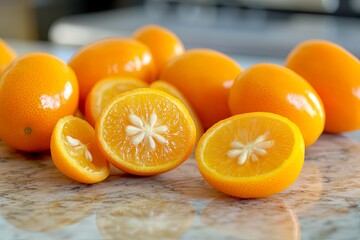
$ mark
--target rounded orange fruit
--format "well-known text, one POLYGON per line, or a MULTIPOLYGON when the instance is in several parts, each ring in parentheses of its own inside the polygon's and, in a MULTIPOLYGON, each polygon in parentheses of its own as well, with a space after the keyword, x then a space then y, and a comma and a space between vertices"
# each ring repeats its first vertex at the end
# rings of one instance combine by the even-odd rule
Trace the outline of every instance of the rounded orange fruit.
POLYGON ((15 59, 16 55, 15 51, 4 41, 1 38, 0 41, 0 76, 1 76, 6 67, 15 59))
POLYGON ((78 99, 79 95, 77 78, 72 70, 66 63, 51 55, 44 53, 31 53, 18 58, 9 66, 2 76, 0 82, 0 138, 13 147, 19 150, 34 152, 47 150, 50 146, 50 140, 53 129, 57 121, 62 117, 76 112, 78 105, 78 99))
POLYGON ((306 146, 313 144, 323 132, 325 121, 325 115, 322 101, 310 84, 301 77, 292 71, 276 64, 257 64, 251 67, 238 76, 233 85, 230 91, 229 100, 229 106, 232 114, 237 114, 251 112, 272 112, 286 117, 298 125, 305 141, 306 146))
POLYGON ((85 116, 87 121, 93 126, 95 126, 96 121, 101 111, 110 100, 119 94, 126 91, 131 90, 138 88, 144 88, 149 85, 145 82, 134 78, 126 77, 119 77, 115 78, 107 78, 100 81, 95 84, 86 99, 85 108, 85 116))
POLYGON ((181 101, 169 94, 156 89, 146 88, 141 88, 125 92, 114 98, 103 110, 100 115, 96 124, 96 131, 98 143, 105 157, 116 167, 126 172, 138 175, 153 175, 162 173, 170 170, 176 167, 186 160, 191 153, 195 143, 196 135, 195 125, 187 109, 181 101))
POLYGON ((229 90, 235 78, 239 75, 242 70, 240 66, 233 60, 227 56, 219 52, 207 49, 196 49, 187 51, 183 54, 172 59, 163 70, 160 75, 160 79, 170 83, 183 93, 186 98, 190 103, 198 115, 205 129, 209 128, 215 123, 231 115, 228 105, 228 98, 229 90))
POLYGON ((183 95, 176 87, 169 83, 164 81, 159 80, 150 84, 150 87, 153 88, 161 90, 170 94, 180 100, 186 107, 189 112, 189 113, 194 121, 196 128, 197 132, 196 135, 196 144, 202 135, 203 135, 204 131, 203 127, 196 113, 191 106, 187 100, 183 95))
POLYGON ((357 58, 340 46, 330 42, 322 40, 311 40, 300 43, 288 55, 285 66, 300 75, 313 86, 323 101, 326 115, 325 132, 336 133, 355 130, 360 128, 360 62, 357 58))
POLYGON ((136 30, 133 34, 133 38, 143 43, 148 46, 151 51, 154 60, 157 68, 159 74, 169 60, 178 55, 182 54, 184 51, 184 46, 180 39, 172 32, 168 29, 157 25, 146 25, 136 30))
POLYGON ((69 63, 75 72, 79 81, 80 97, 80 108, 83 110, 86 98, 87 95, 95 83, 107 77, 132 77, 137 78, 146 82, 152 82, 156 76, 156 68, 151 53, 147 46, 135 40, 122 38, 110 38, 95 42, 84 47, 77 52, 72 58, 69 63))
POLYGON ((61 173, 70 178, 76 181, 89 184, 99 182, 107 178, 110 172, 109 164, 102 154, 97 145, 95 137, 95 131, 88 122, 79 118, 71 116, 66 116, 58 121, 54 129, 51 139, 51 155, 54 163, 61 173))
POLYGON ((260 112, 240 114, 226 119, 219 122, 214 125, 203 135, 198 144, 196 155, 199 169, 205 180, 211 185, 218 190, 229 195, 242 198, 257 198, 269 196, 277 193, 287 188, 296 180, 300 173, 304 162, 304 141, 298 126, 286 118, 276 114, 260 112))

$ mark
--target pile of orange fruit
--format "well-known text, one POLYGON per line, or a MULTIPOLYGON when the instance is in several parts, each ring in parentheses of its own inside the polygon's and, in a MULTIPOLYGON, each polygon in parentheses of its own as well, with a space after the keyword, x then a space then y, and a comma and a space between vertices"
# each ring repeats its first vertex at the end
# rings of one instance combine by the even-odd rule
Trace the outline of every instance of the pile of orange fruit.
POLYGON ((159 174, 172 170, 188 159, 194 149, 199 170, 206 181, 221 192, 241 198, 253 198, 264 197, 283 191, 298 178, 304 163, 305 148, 315 143, 323 132, 336 133, 360 129, 360 64, 358 59, 341 47, 331 42, 320 40, 310 40, 299 44, 289 53, 284 66, 267 63, 256 64, 245 70, 227 55, 210 49, 196 49, 186 50, 180 39, 168 29, 155 25, 149 25, 137 29, 131 37, 103 39, 84 46, 66 63, 54 56, 44 53, 32 53, 17 57, 14 52, 4 41, 0 41, 0 138, 10 146, 21 151, 36 152, 50 150, 55 165, 64 175, 81 183, 95 183, 106 179, 110 172, 110 164, 128 173, 143 176, 159 174))

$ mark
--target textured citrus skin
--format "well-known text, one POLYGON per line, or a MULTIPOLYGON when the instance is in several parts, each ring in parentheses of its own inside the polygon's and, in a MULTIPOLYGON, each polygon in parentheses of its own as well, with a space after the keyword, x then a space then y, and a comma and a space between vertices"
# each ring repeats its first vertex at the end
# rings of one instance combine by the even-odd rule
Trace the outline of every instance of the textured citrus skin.
POLYGON ((50 145, 50 137, 56 122, 62 117, 76 112, 78 105, 78 99, 79 95, 77 78, 72 70, 66 63, 51 55, 43 53, 31 53, 23 56, 15 60, 2 76, 0 83, 0 138, 13 147, 20 150, 34 152, 43 151, 49 149, 50 145))
POLYGON ((230 91, 229 100, 229 106, 232 114, 236 114, 259 111, 275 113, 286 117, 298 125, 302 133, 306 146, 313 144, 319 137, 323 131, 325 122, 325 117, 324 108, 321 99, 311 85, 298 75, 287 68, 273 64, 256 64, 238 76, 233 85, 230 91))
POLYGON ((107 178, 110 172, 109 164, 103 156, 102 156, 95 139, 95 131, 88 122, 79 118, 71 116, 67 116, 60 119, 57 123, 52 134, 51 141, 51 155, 54 163, 61 173, 70 178, 78 182, 91 184, 94 183, 99 182, 107 178), (82 142, 89 150, 92 155, 92 162, 86 159, 80 158, 80 160, 74 158, 74 150, 66 144, 66 136, 70 136, 82 142))
POLYGON ((95 128, 96 121, 101 111, 106 104, 114 97, 122 92, 132 90, 138 88, 143 88, 149 85, 145 82, 134 78, 124 77, 119 77, 115 78, 107 78, 100 81, 95 84, 88 95, 86 99, 85 108, 85 116, 87 121, 95 128))
POLYGON ((326 115, 325 132, 336 133, 355 130, 360 128, 360 63, 357 58, 343 48, 331 42, 320 40, 311 40, 299 44, 289 54, 286 61, 286 66, 300 75, 311 84, 318 93, 322 100, 324 105, 326 115))
POLYGON ((96 136, 99 147, 106 159, 116 167, 123 171, 137 175, 154 175, 169 171, 175 168, 185 161, 191 153, 195 144, 196 134, 196 130, 195 125, 188 111, 182 102, 168 93, 156 89, 148 88, 139 88, 134 90, 124 92, 116 97, 104 108, 99 117, 96 124, 96 136), (167 130, 162 135, 167 143, 162 143, 155 139, 156 147, 150 150, 149 142, 149 138, 153 133, 149 124, 152 113, 156 113, 157 117, 156 124, 152 127, 166 126, 167 130), (139 134, 129 136, 127 132, 127 128, 135 124, 128 118, 132 114, 137 115, 142 122, 141 126, 146 127, 146 134, 141 142, 136 145, 133 143, 134 137, 139 136, 139 134))
POLYGON ((152 56, 148 47, 141 43, 132 39, 116 38, 111 38, 98 41, 88 45, 79 50, 72 58, 69 63, 76 73, 79 82, 80 96, 80 108, 83 110, 86 98, 87 95, 95 83, 107 77, 124 77, 124 76, 137 78, 146 82, 152 82, 156 76, 156 68, 152 56))
POLYGON ((1 38, 0 41, 0 76, 1 76, 6 67, 15 59, 16 55, 15 51, 4 41, 1 38))
POLYGON ((160 75, 159 79, 169 82, 182 92, 186 98, 191 104, 198 115, 205 129, 209 128, 215 123, 231 115, 228 105, 228 100, 229 90, 235 78, 239 75, 242 70, 238 64, 230 58, 219 52, 207 49, 195 49, 187 51, 183 54, 172 59, 166 66, 160 75))
POLYGON ((174 57, 183 53, 184 51, 184 46, 180 39, 172 32, 167 29, 157 25, 146 25, 136 30, 133 35, 134 38, 148 46, 151 51, 153 57, 159 74, 164 67, 170 59, 174 57))
MULTIPOLYGON (((296 180, 300 173, 303 165, 305 152, 304 147, 304 141, 298 126, 286 118, 276 114, 260 112, 254 112, 252 113, 240 114, 221 121, 212 126, 202 137, 199 142, 196 152, 196 157, 198 164, 199 170, 206 181, 215 188, 220 191, 229 195, 241 198, 257 198, 266 197, 282 191, 288 187, 296 180), (245 119, 256 122, 261 126, 261 122, 265 122, 267 118, 274 120, 286 126, 291 130, 284 133, 293 137, 293 145, 289 146, 291 150, 291 154, 283 162, 280 166, 271 171, 264 174, 242 177, 244 176, 231 176, 225 175, 210 167, 211 165, 210 161, 217 161, 221 163, 225 160, 220 157, 206 155, 207 148, 215 144, 220 151, 228 146, 223 144, 223 139, 216 138, 217 131, 227 131, 223 134, 231 138, 235 137, 236 132, 233 127, 229 128, 227 126, 231 124, 241 128, 241 124, 235 123, 245 119)), ((277 151, 284 151, 281 148, 277 151)), ((277 128, 272 130, 276 132, 277 128)), ((257 160, 262 162, 262 159, 257 160)))

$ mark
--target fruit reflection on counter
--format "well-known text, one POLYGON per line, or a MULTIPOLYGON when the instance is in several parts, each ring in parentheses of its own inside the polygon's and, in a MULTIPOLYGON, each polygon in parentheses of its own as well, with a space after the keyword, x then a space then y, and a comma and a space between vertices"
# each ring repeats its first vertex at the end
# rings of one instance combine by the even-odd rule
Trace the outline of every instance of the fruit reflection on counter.
POLYGON ((109 174, 108 162, 128 173, 138 175, 154 175, 172 170, 188 159, 198 140, 196 156, 200 171, 206 180, 217 189, 227 194, 243 198, 263 197, 278 193, 291 185, 299 175, 304 161, 304 148, 315 143, 324 130, 333 133, 355 130, 360 128, 360 65, 358 60, 345 50, 333 43, 317 40, 300 43, 288 56, 285 67, 265 63, 255 65, 244 71, 231 57, 211 49, 185 49, 179 37, 169 30, 155 25, 139 27, 129 38, 111 38, 99 40, 82 47, 67 64, 49 54, 33 53, 15 59, 13 51, 1 39, 0 44, 0 109, 0 138, 17 150, 36 152, 49 150, 52 132, 56 143, 51 148, 54 162, 65 175, 79 182, 92 183, 104 180, 109 174), (95 128, 95 136, 90 131, 82 131, 72 125, 62 131, 54 129, 56 122, 66 121, 66 116, 75 114, 79 107, 88 122, 95 128), (101 177, 89 179, 101 171, 101 177), (102 152, 95 151, 95 144, 102 152))

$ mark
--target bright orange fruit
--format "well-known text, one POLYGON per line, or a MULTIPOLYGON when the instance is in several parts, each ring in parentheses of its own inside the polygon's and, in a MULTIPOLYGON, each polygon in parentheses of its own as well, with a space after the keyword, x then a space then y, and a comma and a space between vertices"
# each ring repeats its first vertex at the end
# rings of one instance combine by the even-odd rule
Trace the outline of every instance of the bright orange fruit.
POLYGON ((190 50, 181 55, 174 58, 169 62, 160 74, 160 79, 169 82, 182 92, 186 98, 190 103, 198 115, 205 129, 209 128, 215 123, 231 115, 228 105, 228 100, 229 90, 232 85, 234 80, 242 71, 239 65, 229 57, 216 51, 205 49, 190 50))
POLYGON ((1 76, 6 67, 15 59, 16 55, 15 51, 4 41, 1 38, 0 41, 0 76, 1 76))
POLYGON ((159 80, 154 82, 149 86, 152 88, 158 89, 168 93, 180 100, 186 107, 189 112, 189 113, 194 121, 196 128, 197 131, 196 136, 196 144, 202 135, 203 135, 204 131, 203 127, 196 113, 191 106, 187 100, 183 95, 176 87, 169 83, 164 81, 159 80))
POLYGON ((47 150, 50 146, 50 140, 53 129, 57 121, 64 116, 75 113, 78 106, 79 91, 76 76, 72 70, 66 63, 51 55, 44 53, 31 53, 18 58, 9 66, 2 76, 0 82, 0 138, 13 147, 20 150, 34 152, 47 150))
POLYGON ((54 129, 51 139, 51 155, 55 165, 64 175, 76 181, 83 183, 94 183, 99 182, 107 178, 110 172, 109 164, 105 158, 102 155, 97 145, 95 137, 95 131, 88 122, 79 118, 71 116, 66 116, 58 121, 54 129))
POLYGON ((74 70, 78 78, 80 91, 80 108, 83 110, 87 94, 88 94, 95 83, 107 77, 132 77, 137 78, 146 82, 152 82, 156 76, 156 68, 152 56, 148 47, 141 43, 132 39, 116 38, 111 38, 98 41, 88 45, 79 50, 72 58, 69 63, 74 70))
POLYGON ((261 111, 275 113, 286 117, 298 125, 302 133, 306 146, 313 144, 319 137, 323 131, 325 122, 325 115, 323 105, 321 99, 311 85, 295 73, 288 69, 274 64, 256 64, 238 76, 233 85, 230 91, 229 100, 229 106, 232 114, 236 114, 261 111))
POLYGON ((360 62, 357 58, 340 46, 330 42, 321 40, 309 40, 301 43, 294 48, 287 57, 286 66, 300 75, 313 86, 323 101, 326 115, 325 132, 336 133, 355 130, 360 128, 360 62))
POLYGON ((156 89, 146 88, 140 88, 134 90, 125 92, 116 97, 104 108, 99 117, 96 126, 96 131, 98 143, 104 155, 113 165, 126 172, 139 175, 154 175, 168 171, 176 167, 186 160, 191 153, 195 143, 196 135, 195 125, 187 109, 181 101, 167 93, 156 89))
POLYGON ((182 54, 184 51, 184 46, 180 39, 172 32, 170 30, 157 25, 146 25, 136 30, 133 35, 134 38, 148 46, 151 51, 153 57, 159 74, 169 60, 178 55, 182 54))
POLYGON ((220 191, 232 196, 243 198, 256 198, 265 197, 279 192, 287 188, 296 180, 300 173, 304 162, 304 141, 298 126, 286 118, 276 114, 260 112, 254 112, 252 113, 240 114, 221 121, 210 128, 199 141, 196 153, 196 157, 200 172, 208 183, 220 191))
POLYGON ((95 126, 96 121, 101 111, 110 100, 119 94, 126 91, 131 90, 138 88, 144 88, 148 86, 146 82, 133 78, 128 77, 107 78, 96 83, 93 87, 87 97, 85 105, 85 116, 87 121, 93 126, 95 126))

